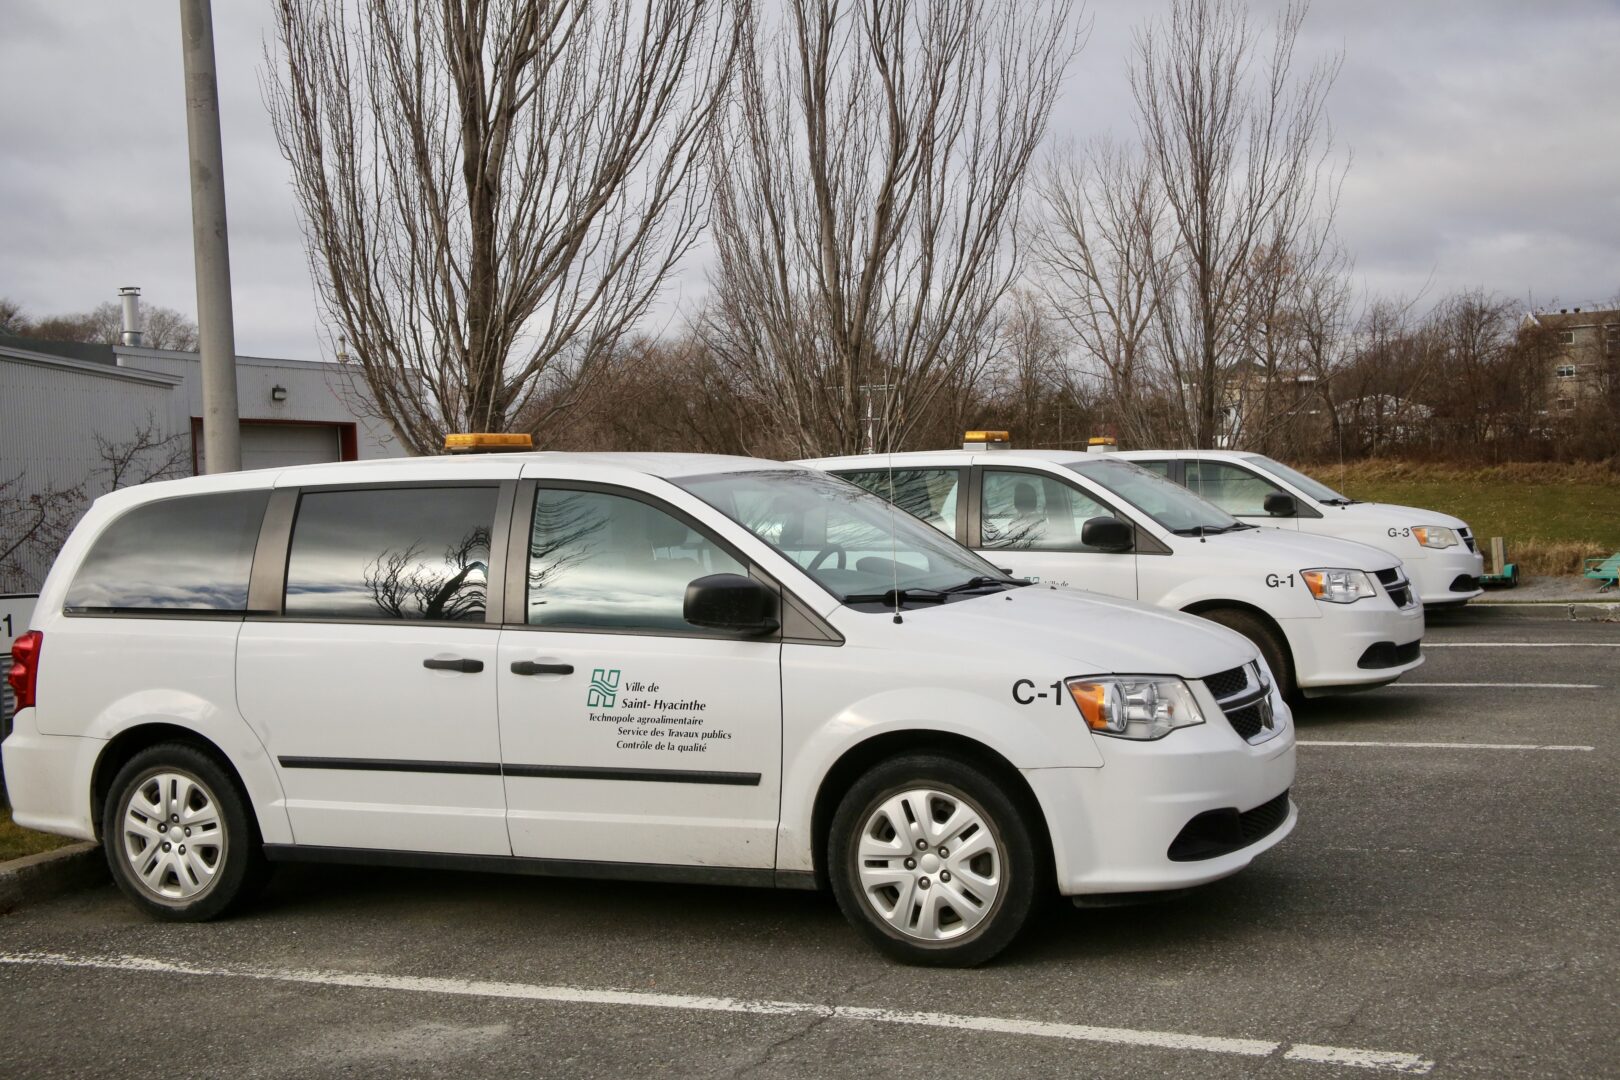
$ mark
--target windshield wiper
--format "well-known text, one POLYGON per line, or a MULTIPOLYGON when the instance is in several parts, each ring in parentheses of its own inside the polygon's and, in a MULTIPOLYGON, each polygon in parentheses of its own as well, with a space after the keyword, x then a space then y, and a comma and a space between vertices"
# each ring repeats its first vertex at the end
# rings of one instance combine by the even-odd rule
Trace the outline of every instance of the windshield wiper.
POLYGON ((1325 505, 1340 506, 1345 506, 1353 504, 1358 500, 1342 497, 1336 498, 1321 500, 1325 505))
POLYGON ((1019 587, 1029 584, 1029 582, 1005 578, 1000 578, 983 575, 978 575, 958 584, 947 587, 939 591, 946 594, 952 594, 994 587, 1003 587, 1008 588, 1019 587))
POLYGON ((948 600, 944 591, 925 588, 913 588, 911 589, 892 589, 882 593, 852 594, 844 597, 844 604, 871 603, 880 603, 886 606, 903 606, 909 603, 944 603, 948 600))

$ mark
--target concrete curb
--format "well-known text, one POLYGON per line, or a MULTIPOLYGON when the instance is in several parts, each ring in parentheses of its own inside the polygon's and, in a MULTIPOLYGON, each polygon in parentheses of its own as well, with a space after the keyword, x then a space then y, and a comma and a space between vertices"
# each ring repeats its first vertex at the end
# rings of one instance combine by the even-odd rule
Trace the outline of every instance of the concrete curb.
POLYGON ((0 915, 27 904, 44 901, 74 890, 104 883, 110 878, 100 845, 92 842, 81 842, 58 849, 0 863, 0 915))
MULTIPOLYGON (((1564 621, 1607 622, 1620 621, 1620 603, 1585 601, 1527 601, 1519 602, 1505 601, 1483 602, 1475 601, 1459 612, 1473 614, 1493 619, 1512 618, 1564 621)), ((1444 613, 1437 613, 1443 619, 1444 613)))

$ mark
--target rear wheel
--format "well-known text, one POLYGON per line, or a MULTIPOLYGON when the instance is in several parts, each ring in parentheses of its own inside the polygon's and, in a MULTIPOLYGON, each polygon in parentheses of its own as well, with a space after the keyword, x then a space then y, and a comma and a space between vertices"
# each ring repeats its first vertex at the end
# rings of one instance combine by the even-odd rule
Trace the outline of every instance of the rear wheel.
POLYGON ((1237 609, 1221 608, 1199 613, 1201 617, 1216 622, 1245 636, 1258 648, 1275 678, 1280 694, 1291 703, 1297 703, 1299 696, 1290 650, 1282 635, 1253 613, 1237 609))
POLYGON ((215 917, 256 890, 268 874, 256 826, 232 776, 215 758, 193 746, 166 742, 137 753, 115 776, 102 816, 103 844, 112 874, 122 891, 139 907, 162 920, 201 921, 215 917))
POLYGON ((856 782, 841 802, 831 827, 828 863, 833 890, 847 919, 883 952, 908 963, 939 966, 973 966, 987 961, 1011 943, 1027 921, 1034 904, 1041 860, 1024 814, 990 776, 959 759, 935 754, 909 754, 881 763, 856 782))

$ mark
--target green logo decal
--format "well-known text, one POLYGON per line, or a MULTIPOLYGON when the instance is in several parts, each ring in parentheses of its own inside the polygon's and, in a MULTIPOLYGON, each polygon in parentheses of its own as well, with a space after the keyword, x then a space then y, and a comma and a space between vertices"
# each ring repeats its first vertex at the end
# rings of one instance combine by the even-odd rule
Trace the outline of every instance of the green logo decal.
POLYGON ((616 702, 616 696, 621 674, 620 669, 607 670, 598 668, 593 670, 587 702, 588 707, 613 707, 616 702))

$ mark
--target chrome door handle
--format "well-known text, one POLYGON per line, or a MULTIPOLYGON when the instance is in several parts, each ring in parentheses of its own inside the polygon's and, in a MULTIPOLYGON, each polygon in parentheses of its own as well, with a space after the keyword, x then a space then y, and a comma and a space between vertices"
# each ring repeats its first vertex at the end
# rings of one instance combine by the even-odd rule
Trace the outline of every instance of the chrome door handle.
POLYGON ((548 674, 565 675, 573 673, 574 669, 573 664, 559 663, 546 663, 530 661, 516 661, 511 664, 510 670, 516 675, 541 675, 548 674))
POLYGON ((423 661, 424 668, 435 670, 445 670, 466 673, 477 673, 483 670, 485 664, 481 660, 461 658, 447 659, 430 658, 423 661))

